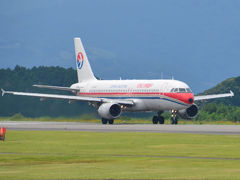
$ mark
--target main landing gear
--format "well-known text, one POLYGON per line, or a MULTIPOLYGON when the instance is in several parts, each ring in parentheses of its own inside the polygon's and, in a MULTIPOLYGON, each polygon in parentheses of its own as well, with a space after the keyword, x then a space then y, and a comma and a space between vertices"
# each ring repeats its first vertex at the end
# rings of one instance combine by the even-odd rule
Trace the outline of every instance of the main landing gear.
POLYGON ((111 120, 103 118, 102 119, 102 124, 108 124, 106 123, 113 124, 114 123, 114 119, 109 119, 111 120))
POLYGON ((177 110, 176 112, 176 110, 172 110, 171 113, 171 124, 178 124, 177 110))
MULTIPOLYGON (((153 124, 159 124, 157 123, 161 124, 164 124, 165 121, 163 116, 161 116, 162 112, 158 112, 158 116, 153 116, 152 120, 153 124)), ((172 110, 171 113, 171 124, 178 124, 177 110, 176 112, 176 110, 172 110)))
POLYGON ((152 120, 153 124, 158 124, 159 121, 159 124, 164 124, 165 121, 163 116, 161 116, 162 112, 158 112, 158 116, 154 116, 152 120))

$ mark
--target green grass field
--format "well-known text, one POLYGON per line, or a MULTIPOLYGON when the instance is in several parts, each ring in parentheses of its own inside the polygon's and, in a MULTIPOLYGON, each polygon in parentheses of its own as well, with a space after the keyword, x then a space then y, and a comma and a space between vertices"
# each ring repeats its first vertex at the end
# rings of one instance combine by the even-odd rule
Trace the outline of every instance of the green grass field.
POLYGON ((7 131, 6 142, 0 142, 0 179, 85 179, 240 179, 240 135, 209 135, 187 134, 151 133, 115 132, 79 132, 57 131, 7 131))

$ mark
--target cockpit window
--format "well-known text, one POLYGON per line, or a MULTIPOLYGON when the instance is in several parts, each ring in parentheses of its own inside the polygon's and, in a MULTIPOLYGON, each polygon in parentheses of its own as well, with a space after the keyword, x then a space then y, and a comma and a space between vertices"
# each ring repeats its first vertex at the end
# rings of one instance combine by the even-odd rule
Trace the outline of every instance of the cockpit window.
POLYGON ((186 91, 186 89, 184 88, 179 88, 179 92, 181 93, 185 93, 186 91))
POLYGON ((191 89, 189 88, 173 88, 173 90, 172 88, 170 92, 179 93, 192 93, 191 89))
POLYGON ((186 88, 187 93, 192 93, 191 89, 190 88, 186 88))

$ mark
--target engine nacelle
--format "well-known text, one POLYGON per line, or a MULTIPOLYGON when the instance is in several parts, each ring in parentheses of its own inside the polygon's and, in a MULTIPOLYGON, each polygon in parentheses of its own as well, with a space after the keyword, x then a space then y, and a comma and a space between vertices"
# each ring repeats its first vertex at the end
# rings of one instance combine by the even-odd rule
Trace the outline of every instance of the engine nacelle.
POLYGON ((184 119, 191 119, 195 118, 198 114, 198 106, 195 104, 193 104, 193 105, 186 109, 180 110, 178 112, 179 116, 184 119))
POLYGON ((122 110, 120 105, 119 104, 111 103, 103 103, 98 109, 98 113, 102 118, 109 119, 114 119, 118 118, 121 114, 122 110))

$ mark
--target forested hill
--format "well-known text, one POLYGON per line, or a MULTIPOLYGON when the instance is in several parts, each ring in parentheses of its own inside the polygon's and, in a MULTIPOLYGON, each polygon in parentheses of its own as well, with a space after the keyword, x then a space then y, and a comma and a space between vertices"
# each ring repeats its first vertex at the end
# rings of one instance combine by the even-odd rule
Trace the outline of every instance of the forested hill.
MULTIPOLYGON (((31 69, 27 69, 23 67, 17 66, 13 70, 9 69, 0 69, 0 88, 6 90, 21 91, 50 93, 65 94, 69 92, 56 91, 52 90, 41 89, 31 86, 34 84, 40 84, 62 86, 69 86, 72 84, 77 82, 77 75, 76 70, 71 68, 67 69, 60 67, 34 67, 31 69)), ((23 97, 10 95, 0 96, 0 116, 11 116, 17 113, 21 113, 25 116, 31 117, 46 116, 78 116, 84 113, 95 112, 93 108, 89 107, 87 103, 74 102, 70 104, 65 100, 57 100, 47 99, 41 102, 40 102, 39 98, 31 97, 23 97)))
POLYGON ((202 94, 215 94, 224 93, 228 93, 230 90, 234 92, 234 97, 230 98, 222 98, 214 100, 208 101, 209 102, 222 103, 227 105, 240 106, 240 75, 239 77, 231 78, 228 79, 218 84, 214 87, 210 89, 203 92, 202 94))
MULTIPOLYGON (((23 67, 17 66, 13 70, 9 69, 0 69, 0 88, 7 90, 30 92, 54 93, 59 94, 71 94, 70 92, 66 92, 43 89, 41 89, 31 86, 34 84, 40 84, 60 86, 69 86, 72 84, 77 82, 77 75, 76 70, 71 68, 67 69, 60 67, 33 67, 31 70, 23 67)), ((28 117, 51 116, 79 116, 83 114, 90 113, 96 115, 96 110, 92 107, 85 103, 78 102, 74 102, 70 104, 65 100, 57 100, 47 99, 41 102, 40 102, 39 98, 31 97, 24 97, 9 95, 0 96, 0 116, 11 116, 17 113, 20 113, 28 117)), ((219 84, 215 87, 204 92, 204 94, 223 93, 229 92, 231 89, 236 95, 232 98, 224 98, 213 101, 233 105, 240 106, 240 77, 228 79, 219 84)))

